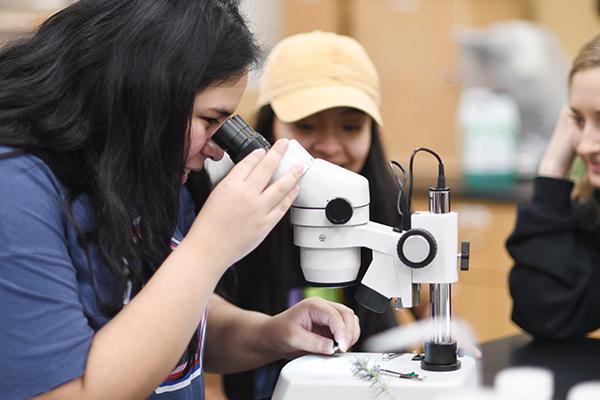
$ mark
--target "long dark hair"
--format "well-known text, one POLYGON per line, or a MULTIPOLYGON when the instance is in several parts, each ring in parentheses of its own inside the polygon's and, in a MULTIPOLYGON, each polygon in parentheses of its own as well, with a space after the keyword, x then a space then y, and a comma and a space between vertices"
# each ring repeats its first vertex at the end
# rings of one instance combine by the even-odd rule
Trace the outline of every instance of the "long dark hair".
MULTIPOLYGON (((245 282, 241 285, 235 268, 229 269, 219 285, 224 295, 231 295, 231 301, 248 300, 252 302, 243 306, 273 315, 286 309, 288 305, 288 288, 285 286, 287 282, 303 280, 299 263, 299 249, 293 245, 293 231, 287 214, 282 219, 259 246, 242 261, 238 268, 252 268, 252 282, 245 282)), ((399 224, 399 220, 396 210, 396 199, 397 193, 390 169, 386 164, 386 159, 381 140, 378 125, 373 122, 371 133, 371 145, 365 163, 360 174, 369 179, 370 193, 370 213, 372 221, 393 225, 399 224)), ((270 105, 265 105, 258 112, 255 119, 256 130, 272 143, 275 139, 273 129, 275 115, 270 105)), ((370 262, 370 252, 363 250, 359 280, 370 262)), ((353 292, 355 287, 347 290, 353 292)))
POLYGON ((236 80, 257 60, 258 49, 238 10, 237 0, 81 0, 49 18, 33 35, 10 45, 0 53, 0 143, 35 155, 44 160, 67 189, 69 205, 80 194, 88 197, 94 222, 94 231, 84 233, 83 247, 96 243, 114 281, 110 298, 97 300, 109 315, 120 310, 128 279, 132 280, 134 287, 140 289, 170 252, 170 239, 177 222, 179 199, 193 105, 196 95, 211 84, 236 80), (142 240, 133 241, 136 230, 131 222, 139 217, 142 240))

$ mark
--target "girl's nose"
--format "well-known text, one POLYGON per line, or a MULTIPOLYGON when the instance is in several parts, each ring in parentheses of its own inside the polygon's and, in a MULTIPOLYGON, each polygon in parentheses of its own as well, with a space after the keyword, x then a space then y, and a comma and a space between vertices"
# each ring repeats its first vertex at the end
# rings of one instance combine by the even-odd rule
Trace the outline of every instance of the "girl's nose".
POLYGON ((224 155, 224 150, 217 145, 212 139, 209 139, 206 143, 202 151, 202 154, 215 161, 218 161, 222 159, 224 155))
POLYGON ((583 130, 582 134, 581 139, 577 145, 577 153, 584 155, 600 152, 600 128, 587 123, 583 130))
POLYGON ((319 139, 315 143, 314 147, 315 151, 325 155, 331 155, 335 154, 340 151, 341 147, 342 147, 339 139, 336 133, 331 131, 328 131, 323 133, 319 139))

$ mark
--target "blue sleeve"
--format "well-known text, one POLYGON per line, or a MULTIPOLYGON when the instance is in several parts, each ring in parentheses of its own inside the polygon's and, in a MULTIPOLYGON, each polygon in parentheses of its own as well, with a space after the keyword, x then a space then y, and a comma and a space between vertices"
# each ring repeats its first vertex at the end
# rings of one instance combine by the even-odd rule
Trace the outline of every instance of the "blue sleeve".
POLYGON ((19 156, 0 161, 0 388, 0 397, 6 400, 30 398, 83 375, 93 333, 84 314, 79 294, 76 270, 70 257, 66 236, 66 222, 62 208, 63 191, 60 185, 45 164, 32 156, 19 156))

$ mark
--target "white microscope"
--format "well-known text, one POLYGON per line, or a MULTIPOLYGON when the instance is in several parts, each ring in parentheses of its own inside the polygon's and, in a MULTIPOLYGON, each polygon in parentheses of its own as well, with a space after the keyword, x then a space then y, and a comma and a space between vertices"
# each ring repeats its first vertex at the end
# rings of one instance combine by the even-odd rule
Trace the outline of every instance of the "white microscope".
MULTIPOLYGON (((367 178, 321 159, 314 159, 295 139, 291 141, 274 179, 278 178, 296 164, 304 165, 304 174, 300 181, 300 191, 291 208, 291 221, 294 227, 294 244, 300 247, 301 265, 305 279, 313 286, 330 287, 359 284, 355 300, 371 310, 382 314, 393 298, 397 308, 413 307, 419 303, 421 283, 428 283, 430 288, 430 316, 433 322, 431 337, 424 342, 424 354, 400 353, 347 353, 330 356, 303 356, 288 363, 281 373, 272 399, 327 399, 336 398, 359 399, 372 398, 384 391, 390 397, 400 399, 428 399, 452 389, 462 389, 476 385, 476 364, 470 356, 457 356, 457 345, 452 336, 450 285, 458 280, 458 264, 457 259, 458 237, 457 213, 450 211, 449 191, 443 179, 443 167, 439 158, 440 174, 437 187, 429 189, 429 211, 411 214, 411 229, 405 230, 371 222, 369 218, 369 190, 367 178), (361 282, 356 282, 361 260, 360 247, 370 248, 373 254, 372 261, 361 282), (357 379, 357 360, 378 374, 377 384, 384 385, 378 390, 374 381, 357 379)), ((214 141, 225 150, 236 163, 256 148, 269 148, 270 144, 238 115, 226 121, 213 137, 214 141)), ((463 243, 459 257, 461 270, 468 270, 468 243, 463 243)))

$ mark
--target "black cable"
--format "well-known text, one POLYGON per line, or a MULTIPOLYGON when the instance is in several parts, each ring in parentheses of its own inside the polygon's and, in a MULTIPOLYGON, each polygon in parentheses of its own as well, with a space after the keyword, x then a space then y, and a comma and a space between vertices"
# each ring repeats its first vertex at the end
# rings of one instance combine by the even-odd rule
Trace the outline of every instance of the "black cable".
POLYGON ((437 153, 430 149, 421 147, 414 150, 411 155, 410 159, 409 168, 409 175, 410 181, 409 185, 408 202, 407 209, 406 211, 408 216, 409 226, 410 228, 410 220, 411 212, 414 181, 413 174, 413 169, 414 159, 417 153, 423 151, 428 153, 432 155, 437 159, 438 163, 438 173, 436 189, 445 190, 446 188, 444 166, 441 157, 437 153))
POLYGON ((399 231, 402 231, 402 226, 404 218, 406 211, 402 204, 402 197, 404 193, 405 188, 407 179, 407 175, 406 171, 403 166, 399 163, 393 160, 389 162, 391 170, 395 178, 394 183, 395 181, 398 191, 396 208, 399 216, 399 223, 398 227, 399 231), (396 172, 394 166, 402 171, 402 181, 400 184, 400 178, 396 172))

